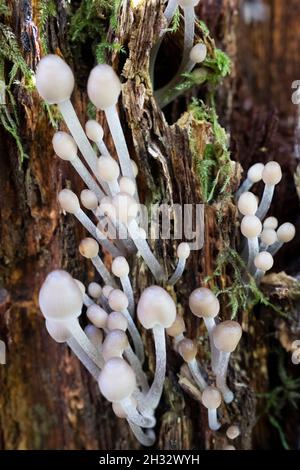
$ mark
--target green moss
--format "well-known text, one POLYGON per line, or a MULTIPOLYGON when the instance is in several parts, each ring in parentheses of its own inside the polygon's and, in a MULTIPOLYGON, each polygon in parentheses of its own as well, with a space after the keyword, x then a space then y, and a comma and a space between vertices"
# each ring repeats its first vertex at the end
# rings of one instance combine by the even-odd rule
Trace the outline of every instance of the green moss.
POLYGON ((11 14, 9 7, 6 4, 6 0, 0 0, 0 16, 9 17, 11 14))
POLYGON ((48 23, 50 18, 54 18, 57 14, 57 12, 56 5, 54 0, 40 0, 39 5, 39 21, 40 37, 43 51, 46 55, 48 53, 47 34, 47 29, 48 23))

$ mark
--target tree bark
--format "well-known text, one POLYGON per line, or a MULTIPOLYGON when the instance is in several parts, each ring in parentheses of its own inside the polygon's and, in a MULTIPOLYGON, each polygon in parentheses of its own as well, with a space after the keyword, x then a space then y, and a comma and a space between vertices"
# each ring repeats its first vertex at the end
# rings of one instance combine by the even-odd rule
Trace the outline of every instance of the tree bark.
MULTIPOLYGON (((113 415, 110 404, 101 397, 97 386, 65 346, 54 342, 47 333, 38 306, 38 291, 48 272, 61 266, 85 283, 93 279, 93 270, 79 258, 77 246, 84 233, 71 217, 60 214, 57 202, 58 191, 67 185, 79 193, 84 186, 67 164, 54 156, 51 141, 54 132, 36 91, 26 88, 20 75, 20 83, 14 85, 13 92, 20 121, 18 131, 28 158, 21 163, 14 139, 0 126, 1 170, 0 174, 1 216, 0 220, 1 244, 0 338, 7 344, 7 364, 0 367, 0 449, 138 449, 139 445, 128 431, 126 423, 113 415)), ((240 162, 245 170, 254 162, 276 159, 284 166, 284 178, 272 208, 277 217, 297 223, 298 199, 292 181, 296 163, 294 155, 296 108, 291 103, 291 82, 297 79, 297 41, 300 36, 295 12, 299 7, 297 0, 291 0, 291 7, 283 8, 283 0, 268 0, 269 16, 264 22, 245 23, 243 13, 244 2, 225 0, 218 2, 202 0, 196 12, 207 25, 216 43, 229 54, 232 61, 231 75, 218 90, 217 102, 220 118, 231 134, 231 160, 240 162), (291 38, 291 44, 284 48, 287 37, 291 38)), ((108 40, 122 45, 127 54, 109 53, 107 59, 121 75, 123 84, 119 110, 131 156, 139 167, 138 185, 140 198, 148 206, 154 202, 173 204, 195 204, 203 202, 201 181, 197 175, 190 135, 194 136, 197 154, 201 160, 205 146, 212 139, 212 126, 206 122, 196 121, 187 109, 191 96, 199 96, 205 101, 210 93, 208 89, 195 88, 162 112, 154 99, 148 71, 150 51, 164 25, 162 1, 146 0, 133 7, 129 0, 123 0, 116 30, 110 28, 99 0, 99 16, 106 26, 108 40)), ((269 358, 268 334, 276 335, 275 348, 283 344, 282 330, 290 332, 291 323, 279 318, 273 323, 274 312, 268 307, 256 307, 254 311, 239 311, 238 316, 245 331, 242 346, 234 356, 230 370, 230 383, 235 384, 237 398, 234 404, 221 409, 223 428, 218 434, 208 431, 206 414, 179 358, 168 343, 168 372, 162 401, 158 411, 157 440, 155 447, 159 449, 221 449, 227 442, 225 432, 227 425, 238 422, 242 433, 236 444, 239 449, 266 448, 278 443, 278 436, 265 417, 254 427, 259 412, 256 394, 270 391, 277 383, 277 375, 269 358)), ((205 207, 205 246, 191 256, 183 279, 171 292, 185 318, 188 336, 204 336, 204 328, 191 314, 188 307, 188 294, 212 275, 211 285, 225 290, 232 282, 231 266, 223 266, 220 277, 214 277, 216 255, 237 243, 237 212, 232 200, 221 195, 205 207)), ((69 20, 82 2, 73 2, 67 9, 63 1, 55 0, 56 15, 48 18, 42 29, 50 52, 62 54, 74 70, 77 82, 72 101, 82 122, 86 120, 87 110, 86 80, 94 62, 90 41, 80 53, 80 63, 69 33, 69 20)), ((11 14, 2 19, 16 36, 23 58, 33 71, 44 52, 41 41, 41 2, 9 0, 7 5, 11 14)), ((178 64, 182 43, 182 25, 177 33, 168 35, 158 60, 157 81, 166 82, 178 64)), ((131 266, 136 296, 153 281, 140 259, 131 259, 131 266)), ((163 240, 151 243, 170 274, 174 265, 176 250, 175 243, 163 240)), ((298 269, 293 255, 299 246, 299 236, 279 257, 276 267, 295 275, 298 269)), ((278 278, 267 281, 264 287, 277 305, 286 306, 288 295, 278 298, 278 278)), ((150 372, 154 370, 154 355, 151 335, 143 332, 150 372)), ((240 167, 234 164, 227 192, 238 186, 240 167)), ((221 319, 231 318, 226 295, 221 306, 221 319)), ((7 81, 13 63, 5 58, 5 77, 7 81)), ((205 347, 199 346, 199 358, 207 362, 205 347)), ((97 115, 108 136, 103 116, 97 115)), ((284 429, 295 446, 289 429, 284 429)), ((291 301, 294 309, 298 296, 291 301)), ((196 36, 203 38, 199 27, 196 36)))

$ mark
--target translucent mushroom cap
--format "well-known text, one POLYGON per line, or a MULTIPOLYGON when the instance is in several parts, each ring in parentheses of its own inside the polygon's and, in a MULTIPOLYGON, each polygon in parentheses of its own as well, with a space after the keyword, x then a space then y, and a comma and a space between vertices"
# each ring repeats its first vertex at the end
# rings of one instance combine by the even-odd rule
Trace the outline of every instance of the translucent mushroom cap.
POLYGON ((101 392, 105 398, 111 402, 117 402, 130 397, 136 388, 136 378, 133 370, 123 358, 110 358, 105 364, 99 376, 98 383, 101 392))
POLYGON ((107 323, 108 314, 107 313, 104 309, 99 306, 95 304, 91 305, 87 308, 87 316, 91 323, 98 328, 105 328, 107 323))
POLYGON ((97 283, 95 282, 91 282, 88 287, 88 292, 91 297, 95 299, 97 299, 101 296, 102 290, 101 286, 97 283))
POLYGON ((113 311, 117 311, 121 312, 127 309, 129 304, 127 296, 126 296, 122 290, 118 289, 113 289, 110 293, 108 298, 108 302, 110 307, 113 311))
POLYGON ((161 287, 153 285, 145 289, 141 295, 137 307, 137 315, 140 322, 145 329, 150 329, 157 325, 159 325, 165 328, 169 328, 174 323, 176 316, 176 306, 172 298, 168 293, 168 292, 161 287))
POLYGON ((102 345, 102 350, 101 350, 104 360, 107 361, 114 357, 121 357, 124 351, 129 345, 128 340, 126 333, 122 330, 113 330, 108 332, 102 345))
POLYGON ((49 334, 55 341, 59 343, 63 343, 65 342, 72 336, 67 327, 63 322, 54 321, 49 319, 47 319, 45 323, 46 328, 49 334))
POLYGON ((211 386, 208 386, 203 390, 202 395, 202 402, 204 406, 208 409, 216 409, 221 405, 222 399, 220 391, 215 387, 211 386))
POLYGON ((89 324, 84 329, 84 331, 86 335, 97 350, 99 350, 101 347, 102 349, 103 337, 103 331, 93 325, 89 324))
POLYGON ((218 299, 210 289, 203 287, 195 289, 190 295, 189 300, 189 306, 193 314, 199 317, 209 318, 213 318, 217 316, 220 309, 220 305, 218 299))
POLYGON ((273 229, 268 228, 264 228, 261 233, 260 238, 262 242, 263 243, 268 246, 273 244, 274 243, 278 240, 276 231, 273 229))
POLYGON ((127 225, 131 220, 136 218, 138 214, 139 207, 136 201, 133 197, 126 193, 121 193, 116 194, 112 199, 112 203, 114 208, 117 219, 127 225))
POLYGON ((99 64, 91 70, 88 80, 87 89, 88 95, 91 102, 95 105, 97 109, 105 110, 113 106, 117 103, 121 90, 121 83, 119 78, 114 71, 112 67, 106 64, 99 64))
POLYGON ((254 260, 254 264, 256 268, 261 270, 265 272, 269 270, 273 267, 274 262, 273 257, 269 252, 265 251, 261 252, 256 256, 254 260))
POLYGON ((260 181, 261 181, 264 168, 264 164, 260 163, 256 163, 250 167, 247 173, 247 179, 251 181, 252 183, 256 183, 260 181))
POLYGON ((96 209, 98 206, 98 200, 96 194, 92 191, 88 189, 83 189, 85 190, 82 190, 80 197, 82 205, 87 209, 92 210, 96 209))
POLYGON ((280 182, 282 178, 282 173, 280 165, 276 162, 274 161, 270 161, 272 162, 268 162, 265 166, 262 174, 262 178, 265 184, 269 186, 274 186, 280 182))
POLYGON ((264 220, 263 225, 264 229, 271 229, 276 230, 278 226, 278 219, 275 217, 272 216, 268 217, 264 220))
POLYGON ((77 146, 75 140, 72 138, 73 137, 65 132, 60 131, 55 133, 52 140, 52 144, 55 152, 61 159, 70 161, 74 159, 77 155, 77 146))
POLYGON ((174 321, 170 327, 166 329, 166 333, 170 336, 172 337, 176 337, 185 332, 186 330, 185 323, 183 318, 181 315, 177 314, 175 319, 174 321))
POLYGON ((192 362, 195 358, 197 354, 197 348, 195 342, 190 339, 186 338, 179 342, 178 347, 178 351, 179 353, 187 363, 192 362))
POLYGON ((183 259, 184 260, 188 258, 190 254, 190 247, 188 243, 184 242, 183 242, 179 244, 177 248, 177 255, 179 259, 183 259))
POLYGON ((80 254, 86 258, 90 259, 95 258, 98 254, 99 250, 99 246, 96 240, 92 239, 94 238, 87 237, 80 242, 79 246, 79 250, 80 254))
POLYGON ((242 335, 242 329, 239 323, 230 320, 219 323, 214 329, 213 332, 213 340, 215 345, 217 349, 224 352, 229 353, 233 352, 236 348, 239 342, 242 335))
POLYGON ((97 164, 97 168, 98 174, 101 180, 108 182, 116 181, 118 178, 120 174, 120 169, 118 164, 112 157, 108 156, 101 156, 98 160, 97 164))
POLYGON ((258 204, 256 196, 252 193, 247 191, 247 192, 242 193, 238 201, 238 208, 241 214, 245 216, 246 215, 255 215, 256 212, 258 208, 258 204))
POLYGON ((199 2, 199 0, 178 0, 178 4, 182 7, 196 6, 199 2))
POLYGON ((296 232, 295 226, 292 224, 287 222, 287 223, 282 224, 278 229, 277 232, 277 237, 280 242, 287 243, 291 241, 295 236, 296 232))
POLYGON ((128 276, 129 272, 129 265, 125 257, 121 256, 118 256, 113 260, 111 270, 112 268, 112 272, 116 277, 121 278, 128 276))
POLYGON ((76 194, 72 191, 68 189, 64 189, 59 192, 58 196, 58 200, 62 210, 63 210, 69 213, 75 214, 80 208, 80 206, 78 198, 76 194))
POLYGON ((106 325, 108 330, 119 330, 126 331, 128 326, 128 324, 127 320, 123 314, 121 312, 113 311, 108 316, 106 325))
POLYGON ((203 62, 206 58, 207 54, 207 48, 205 44, 203 43, 197 43, 197 44, 193 46, 190 52, 189 56, 191 61, 195 63, 199 63, 203 62))
POLYGON ((108 299, 108 298, 110 294, 114 289, 112 286, 108 285, 104 285, 102 289, 102 293, 105 298, 108 299))
POLYGON ((244 216, 241 222, 241 231, 242 233, 247 239, 251 239, 255 238, 261 233, 262 229, 262 224, 258 217, 254 216, 247 215, 245 216, 244 216))
POLYGON ((42 58, 38 65, 36 73, 36 87, 41 97, 49 104, 57 104, 69 100, 74 88, 74 76, 72 70, 60 56, 50 54, 42 58))
POLYGON ((58 321, 64 321, 77 318, 81 313, 83 302, 83 295, 78 285, 68 272, 61 270, 56 270, 48 274, 39 292, 39 306, 45 318, 48 319, 58 321))
POLYGON ((119 184, 120 188, 120 192, 126 193, 132 196, 134 196, 134 195, 136 191, 136 186, 134 182, 129 178, 124 176, 120 178, 119 184))
POLYGON ((234 425, 230 425, 232 426, 229 426, 226 432, 226 436, 230 439, 233 440, 237 438, 240 434, 240 430, 238 426, 234 425))
POLYGON ((95 120, 88 120, 85 125, 85 129, 87 137, 92 141, 95 142, 100 142, 103 140, 104 132, 102 126, 95 120))

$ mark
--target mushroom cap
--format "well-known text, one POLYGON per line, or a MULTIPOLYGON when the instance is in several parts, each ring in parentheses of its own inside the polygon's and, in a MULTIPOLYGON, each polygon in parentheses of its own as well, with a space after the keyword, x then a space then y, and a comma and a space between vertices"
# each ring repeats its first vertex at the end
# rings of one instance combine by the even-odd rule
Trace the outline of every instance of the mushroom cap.
POLYGON ((139 206, 136 201, 133 197, 126 193, 119 192, 119 193, 115 195, 112 199, 112 203, 114 208, 117 219, 127 225, 131 220, 136 218, 139 210, 139 206))
POLYGON ((102 289, 102 293, 105 298, 108 299, 108 298, 110 294, 114 289, 112 286, 108 285, 104 285, 102 289))
POLYGON ((150 329, 157 325, 159 325, 165 328, 169 328, 174 323, 176 316, 176 306, 172 298, 164 288, 154 285, 145 289, 141 295, 137 307, 137 315, 140 322, 145 329, 150 329))
POLYGON ((88 189, 85 189, 81 191, 81 193, 80 197, 82 205, 87 209, 92 210, 96 209, 98 206, 98 200, 96 194, 92 191, 88 189))
POLYGON ((179 244, 177 248, 177 255, 179 259, 183 259, 185 260, 189 257, 190 253, 190 247, 188 243, 184 242, 183 242, 179 244))
POLYGON ((242 328, 238 322, 229 320, 230 321, 225 321, 218 324, 213 330, 213 340, 216 348, 221 351, 228 353, 233 352, 236 348, 239 342, 242 335, 242 328))
POLYGON ((170 327, 166 329, 166 333, 170 336, 172 337, 176 337, 185 332, 186 330, 185 323, 183 318, 181 315, 177 314, 175 319, 174 321, 170 327))
POLYGON ((95 348, 98 350, 102 347, 103 339, 103 331, 93 325, 89 324, 84 329, 84 331, 86 335, 95 348))
POLYGON ((127 336, 125 332, 121 330, 113 330, 108 332, 103 342, 101 351, 103 356, 104 360, 107 361, 113 357, 121 357, 124 351, 129 345, 127 336))
POLYGON ((195 342, 190 339, 186 338, 179 342, 178 347, 178 351, 179 353, 187 363, 192 362, 195 358, 197 354, 197 348, 195 342))
POLYGON ((99 376, 98 383, 101 392, 105 398, 111 402, 118 402, 130 397, 136 388, 136 378, 133 370, 123 358, 110 358, 105 364, 99 376))
POLYGON ((264 251, 262 252, 261 252, 255 257, 254 262, 256 268, 261 270, 265 272, 269 270, 273 267, 274 262, 273 257, 269 252, 265 251, 264 251))
POLYGON ((195 289, 190 295, 189 300, 189 306, 193 314, 199 317, 209 318, 213 318, 217 316, 219 312, 220 308, 219 301, 215 295, 210 289, 203 287, 195 289))
POLYGON ((295 227, 293 224, 287 222, 287 223, 282 224, 278 229, 277 232, 277 237, 280 242, 287 243, 291 241, 295 236, 296 232, 295 227))
POLYGON ((102 126, 95 120, 88 120, 85 125, 85 131, 88 138, 90 140, 94 142, 99 142, 103 140, 104 132, 102 126))
POLYGON ((45 318, 57 321, 64 321, 77 318, 81 313, 83 302, 83 295, 78 285, 68 272, 61 270, 55 270, 48 274, 39 292, 39 306, 45 318))
POLYGON ((59 192, 58 197, 58 201, 61 207, 61 209, 69 213, 75 214, 80 208, 80 206, 78 198, 76 194, 72 191, 68 189, 64 189, 59 192))
POLYGON ((216 409, 221 405, 222 399, 220 391, 215 387, 211 386, 208 386, 203 390, 202 395, 202 402, 204 406, 208 409, 216 409))
POLYGON ((90 101, 95 105, 97 109, 105 110, 113 106, 117 103, 121 90, 121 83, 119 78, 115 72, 112 67, 106 64, 99 64, 92 69, 88 78, 87 91, 90 101))
POLYGON ((132 196, 134 196, 134 195, 136 191, 136 187, 135 182, 130 179, 130 178, 123 176, 120 179, 119 184, 120 188, 120 192, 126 193, 132 196))
POLYGON ((97 166, 97 171, 100 178, 102 180, 106 182, 110 182, 115 181, 117 180, 120 174, 120 169, 118 164, 112 157, 108 156, 102 156, 98 159, 97 166))
POLYGON ((65 342, 72 336, 67 327, 63 322, 54 321, 50 319, 46 319, 45 325, 47 330, 49 334, 55 341, 59 343, 63 343, 65 342))
POLYGON ((230 439, 233 440, 237 438, 240 434, 240 430, 238 426, 234 425, 230 425, 232 426, 229 426, 226 432, 226 436, 230 439))
POLYGON ((94 282, 91 282, 88 287, 88 292, 91 297, 95 299, 98 299, 100 296, 102 292, 102 288, 101 287, 98 283, 94 282))
POLYGON ((247 173, 247 179, 251 181, 252 183, 256 183, 260 181, 262 179, 262 175, 264 168, 264 164, 260 163, 256 163, 250 167, 247 173))
POLYGON ((262 178, 264 182, 267 186, 274 186, 280 182, 282 178, 282 173, 280 165, 278 163, 274 161, 269 161, 265 166, 262 174, 262 178))
POLYGON ((60 131, 55 133, 52 140, 52 144, 55 152, 61 159, 69 161, 73 160, 77 155, 77 146, 75 141, 72 136, 65 132, 60 131))
POLYGON ((129 272, 129 265, 125 257, 121 256, 118 256, 113 260, 111 268, 112 272, 116 277, 121 278, 128 276, 129 272))
POLYGON ((191 61, 195 63, 199 63, 203 62, 206 58, 207 54, 207 48, 205 44, 203 43, 197 43, 197 44, 193 46, 190 52, 189 57, 191 61))
POLYGON ((99 306, 95 304, 88 306, 86 314, 88 318, 93 325, 98 328, 105 328, 107 323, 108 314, 107 313, 104 309, 99 306))
POLYGON ((233 451, 237 449, 232 445, 227 445, 223 447, 223 450, 228 451, 233 451))
POLYGON ((99 250, 99 246, 96 240, 92 239, 94 238, 87 237, 80 242, 79 246, 79 250, 80 254, 86 258, 91 259, 95 258, 98 254, 99 250))
POLYGON ((258 204, 256 196, 251 192, 246 192, 242 193, 238 201, 238 208, 241 214, 245 216, 246 215, 255 215, 256 212, 258 208, 258 204))
POLYGON ((125 317, 121 312, 113 311, 108 316, 106 325, 108 330, 119 330, 126 331, 128 327, 128 323, 126 318, 125 317))
POLYGON ((267 228, 263 228, 263 229, 260 235, 261 242, 268 246, 273 244, 274 243, 278 240, 276 231, 273 229, 267 228))
POLYGON ((126 296, 122 290, 118 289, 113 289, 110 293, 108 297, 108 301, 110 308, 114 311, 122 312, 128 308, 128 304, 129 304, 127 296, 126 296))
POLYGON ((263 223, 263 228, 266 229, 271 229, 276 230, 278 226, 278 219, 276 217, 270 216, 265 219, 263 223))
POLYGON ((41 59, 37 67, 36 76, 36 87, 41 97, 49 104, 57 104, 69 100, 74 88, 74 76, 72 70, 65 61, 58 56, 53 54, 49 54, 41 59))
POLYGON ((199 0, 178 0, 178 4, 182 7, 196 6, 199 2, 199 0))
POLYGON ((131 163, 134 177, 136 178, 138 174, 138 167, 136 163, 133 159, 131 159, 131 163))
POLYGON ((245 216, 244 216, 241 222, 241 232, 247 239, 251 239, 255 238, 261 233, 262 229, 262 224, 258 217, 257 217, 253 215, 247 215, 245 216))

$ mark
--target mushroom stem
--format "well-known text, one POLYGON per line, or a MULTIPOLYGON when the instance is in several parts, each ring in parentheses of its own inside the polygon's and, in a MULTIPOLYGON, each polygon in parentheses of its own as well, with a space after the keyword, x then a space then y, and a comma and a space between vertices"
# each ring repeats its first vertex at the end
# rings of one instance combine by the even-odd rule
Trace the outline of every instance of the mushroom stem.
POLYGON ((179 257, 176 268, 173 274, 168 281, 168 284, 173 285, 177 284, 176 283, 181 277, 185 268, 186 263, 186 259, 180 258, 179 257))
POLYGON ((221 392, 223 396, 225 403, 229 403, 233 401, 234 397, 234 396, 233 392, 229 389, 226 383, 226 379, 229 359, 230 359, 230 353, 224 352, 225 351, 220 351, 219 360, 216 372, 216 383, 218 388, 221 392))
POLYGON ((261 220, 265 217, 270 207, 274 193, 275 186, 274 185, 272 186, 266 185, 264 189, 263 195, 257 211, 256 216, 261 220))
POLYGON ((207 384, 203 377, 199 367, 198 363, 196 359, 191 360, 193 361, 188 362, 188 366, 191 373, 196 383, 201 391, 203 391, 207 386, 207 384))
POLYGON ((90 341, 87 336, 82 329, 77 319, 73 319, 75 320, 70 320, 66 322, 66 326, 80 347, 95 364, 101 369, 104 363, 101 355, 90 341))
POLYGON ((123 176, 125 176, 132 179, 132 181, 135 181, 132 165, 127 146, 122 128, 120 122, 118 113, 115 105, 105 108, 105 114, 107 121, 115 146, 117 152, 120 165, 123 176))
POLYGON ((83 304, 87 307, 88 307, 95 304, 95 303, 85 292, 83 295, 83 304))
POLYGON ((116 285, 114 280, 107 269, 100 257, 98 254, 96 257, 91 258, 92 263, 97 271, 100 275, 105 283, 115 287, 116 285))
POLYGON ((276 242, 267 248, 267 251, 273 256, 281 249, 284 244, 284 242, 280 241, 278 241, 276 242))
POLYGON ((208 418, 209 428, 214 431, 216 431, 221 427, 221 423, 218 421, 217 414, 217 409, 208 409, 208 418))
POLYGON ((151 428, 155 426, 155 418, 150 416, 144 416, 139 413, 137 409, 133 404, 131 398, 130 400, 130 397, 124 399, 119 402, 127 416, 127 418, 135 424, 144 428, 151 428))
POLYGON ((166 350, 165 329, 160 325, 155 325, 153 328, 153 333, 155 345, 156 361, 156 366, 154 378, 153 382, 147 394, 144 398, 139 406, 142 413, 148 414, 151 410, 156 409, 159 403, 163 390, 164 383, 165 379, 166 369, 166 350))
POLYGON ((208 332, 210 346, 211 354, 211 361, 212 369, 215 373, 219 357, 219 352, 215 346, 214 343, 212 335, 214 329, 216 325, 215 319, 213 318, 207 317, 203 317, 204 322, 207 330, 208 332))
POLYGON ((96 381, 98 381, 100 370, 100 369, 90 358, 83 350, 73 336, 66 342, 72 351, 96 381))
POLYGON ((136 375, 138 385, 140 385, 143 393, 147 393, 149 389, 149 386, 148 381, 146 375, 143 370, 140 362, 138 358, 134 352, 133 351, 130 345, 124 351, 125 356, 133 369, 136 375))
POLYGON ((253 273, 254 260, 257 255, 259 252, 259 244, 258 237, 254 237, 256 238, 251 238, 247 239, 248 241, 248 253, 247 270, 251 273, 253 273))
POLYGON ((70 160, 70 162, 73 167, 79 175, 89 189, 95 193, 99 202, 101 201, 102 197, 106 196, 106 195, 98 185, 93 178, 81 161, 77 155, 75 159, 70 160))
POLYGON ((238 200, 242 193, 247 192, 251 189, 254 184, 254 182, 248 178, 246 178, 236 193, 236 200, 238 200))
POLYGON ((128 419, 127 420, 130 428, 138 442, 144 446, 151 447, 154 443, 156 438, 155 434, 152 430, 148 430, 144 433, 140 426, 137 425, 128 419))
POLYGON ((132 316, 134 316, 135 303, 134 302, 134 296, 132 286, 128 275, 126 276, 120 277, 120 281, 122 286, 122 288, 125 294, 128 299, 129 303, 129 307, 128 308, 131 315, 132 316))
POLYGON ((141 363, 142 365, 143 363, 145 358, 144 353, 144 348, 142 340, 139 332, 128 310, 126 309, 121 312, 125 317, 128 323, 128 331, 132 339, 134 346, 135 352, 141 363))
POLYGON ((195 28, 195 12, 194 5, 188 5, 190 6, 183 7, 184 15, 185 26, 184 33, 184 47, 182 60, 179 72, 177 73, 181 73, 185 68, 186 64, 188 63, 190 50, 192 49, 194 40, 195 28))

